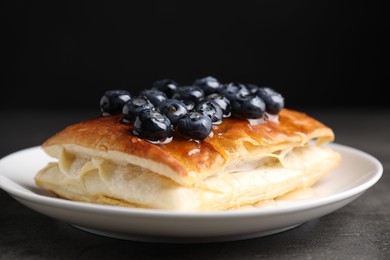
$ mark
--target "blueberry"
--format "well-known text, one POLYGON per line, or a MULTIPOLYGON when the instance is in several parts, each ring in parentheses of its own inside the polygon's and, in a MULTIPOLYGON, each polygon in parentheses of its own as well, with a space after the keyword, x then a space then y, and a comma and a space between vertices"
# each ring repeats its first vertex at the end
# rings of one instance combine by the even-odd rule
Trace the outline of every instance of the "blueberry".
POLYGON ((219 90, 219 93, 225 96, 231 101, 237 98, 246 97, 244 96, 250 95, 250 91, 248 89, 244 84, 233 82, 226 85, 222 85, 224 86, 219 90))
POLYGON ((179 119, 177 129, 180 134, 190 139, 198 140, 202 140, 209 136, 211 132, 212 128, 212 122, 210 118, 200 113, 195 111, 190 112, 179 119))
POLYGON ((264 115, 266 106, 263 100, 258 96, 255 96, 249 95, 244 97, 236 98, 236 99, 232 101, 232 113, 236 116, 241 118, 254 119, 260 118, 264 115))
POLYGON ((155 107, 154 106, 146 97, 142 96, 136 96, 131 99, 124 104, 122 111, 122 121, 126 123, 134 123, 135 120, 137 116, 142 110, 148 109, 152 109, 155 107))
POLYGON ((137 116, 134 123, 134 129, 133 133, 145 139, 152 141, 158 141, 167 138, 170 134, 172 128, 171 123, 167 117, 159 112, 153 109, 145 109, 140 111, 137 116))
POLYGON ((221 108, 223 113, 223 117, 229 117, 231 114, 231 107, 230 100, 226 97, 220 94, 216 93, 212 94, 211 94, 206 97, 207 100, 211 100, 217 103, 221 108))
POLYGON ((176 99, 182 102, 186 107, 188 111, 192 111, 194 109, 195 105, 196 104, 192 101, 188 99, 182 99, 178 98, 180 99, 176 99))
POLYGON ((163 101, 162 101, 158 107, 157 107, 160 112, 166 116, 167 116, 170 121, 171 121, 172 125, 176 125, 179 119, 183 116, 188 113, 188 110, 185 104, 181 101, 173 99, 167 99, 163 101))
POLYGON ((174 93, 172 98, 174 99, 185 100, 190 100, 195 103, 196 103, 202 100, 205 96, 204 92, 201 88, 194 86, 181 86, 177 89, 176 93, 174 93))
POLYGON ((153 82, 152 87, 152 88, 157 89, 163 92, 167 95, 168 98, 171 98, 174 93, 176 92, 178 85, 178 83, 170 79, 163 79, 153 82))
POLYGON ((266 112, 270 114, 278 114, 280 111, 284 106, 284 99, 282 95, 274 90, 268 87, 262 87, 257 91, 257 95, 261 97, 264 101, 266 105, 266 112))
POLYGON ((214 77, 210 76, 205 77, 194 80, 193 85, 198 87, 202 89, 204 91, 205 95, 210 95, 208 94, 216 93, 222 86, 220 82, 214 77))
POLYGON ((196 111, 210 118, 213 124, 218 124, 222 122, 223 114, 223 112, 220 106, 215 102, 211 100, 206 100, 208 99, 201 101, 195 106, 195 111, 196 111))
POLYGON ((168 99, 167 95, 163 92, 157 89, 144 89, 146 90, 142 90, 139 94, 141 96, 143 96, 147 97, 150 102, 156 107, 163 101, 167 99, 168 99))
POLYGON ((249 90, 250 94, 255 95, 256 95, 258 90, 259 90, 260 87, 257 85, 249 83, 250 84, 246 84, 247 89, 249 90))
POLYGON ((124 105, 127 101, 131 99, 130 93, 128 91, 124 90, 109 90, 104 93, 100 100, 100 108, 103 115, 106 116, 114 114, 118 114, 121 112, 124 105))

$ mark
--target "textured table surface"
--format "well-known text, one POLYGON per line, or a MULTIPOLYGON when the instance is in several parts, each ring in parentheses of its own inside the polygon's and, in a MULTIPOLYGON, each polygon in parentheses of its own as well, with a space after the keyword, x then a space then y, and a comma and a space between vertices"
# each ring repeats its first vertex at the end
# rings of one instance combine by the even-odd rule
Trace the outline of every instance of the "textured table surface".
MULTIPOLYGON (((390 259, 390 110, 339 109, 335 110, 306 109, 306 111, 334 129, 336 136, 335 142, 362 150, 376 157, 384 167, 383 177, 376 184, 347 206, 320 218, 308 222, 288 231, 264 237, 234 242, 199 244, 164 244, 137 242, 115 239, 96 235, 79 230, 68 224, 33 211, 16 201, 4 191, 0 189, 0 259, 171 259, 345 259, 390 259)), ((17 111, 0 111, 0 157, 25 148, 38 145, 46 138, 67 125, 95 115, 97 111, 64 111, 21 110, 17 111)))

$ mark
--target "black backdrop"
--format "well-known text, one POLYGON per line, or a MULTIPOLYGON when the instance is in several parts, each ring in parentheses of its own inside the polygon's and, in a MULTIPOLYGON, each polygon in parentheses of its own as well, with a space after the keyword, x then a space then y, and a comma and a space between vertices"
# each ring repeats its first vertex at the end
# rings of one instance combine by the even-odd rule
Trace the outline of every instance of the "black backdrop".
POLYGON ((55 1, 23 3, 19 1, 3 1, 1 10, 3 19, 2 40, 3 44, 1 101, 0 108, 96 108, 103 91, 110 89, 127 89, 133 93, 150 86, 155 79, 170 78, 184 85, 189 84, 196 78, 211 75, 223 82, 237 81, 267 85, 283 93, 288 107, 309 106, 333 107, 342 106, 380 107, 389 105, 388 98, 382 93, 388 85, 389 63, 385 55, 388 45, 384 38, 389 32, 386 10, 378 1, 258 1, 210 1, 206 2, 194 1, 127 1, 120 2, 114 1, 55 1))

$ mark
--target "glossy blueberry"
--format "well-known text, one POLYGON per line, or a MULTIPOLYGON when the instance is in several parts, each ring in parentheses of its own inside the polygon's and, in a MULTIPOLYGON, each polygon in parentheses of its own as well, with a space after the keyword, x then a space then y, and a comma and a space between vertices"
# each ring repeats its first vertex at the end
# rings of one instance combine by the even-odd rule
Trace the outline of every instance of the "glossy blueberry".
POLYGON ((142 90, 139 94, 141 96, 143 96, 147 97, 150 102, 156 107, 163 101, 167 99, 168 99, 167 95, 163 92, 157 89, 144 89, 146 90, 142 90))
POLYGON ((245 84, 245 85, 249 91, 251 95, 256 95, 258 90, 259 90, 260 87, 258 85, 249 83, 250 84, 245 84))
POLYGON ((183 103, 186 107, 188 111, 192 111, 194 109, 195 105, 196 104, 192 101, 187 99, 176 99, 178 100, 182 102, 183 102, 183 103))
POLYGON ((218 124, 222 122, 223 116, 223 112, 220 106, 215 102, 214 101, 205 99, 205 100, 199 102, 195 107, 195 111, 196 111, 210 118, 213 124, 218 124))
POLYGON ((181 101, 173 99, 167 99, 163 101, 162 101, 158 107, 157 107, 160 112, 166 116, 167 116, 170 121, 171 121, 172 125, 176 125, 179 119, 183 116, 188 113, 188 110, 185 104, 181 101))
POLYGON ((226 97, 220 94, 216 93, 212 94, 211 94, 206 97, 207 100, 211 100, 217 103, 221 108, 223 113, 223 117, 229 117, 231 114, 231 107, 230 100, 226 97))
POLYGON ((163 92, 167 95, 168 98, 171 98, 174 93, 176 92, 178 85, 178 83, 177 82, 170 79, 162 79, 160 80, 154 81, 152 85, 152 88, 157 89, 163 92))
POLYGON ((124 104, 122 111, 122 120, 123 122, 133 124, 137 116, 142 110, 148 109, 152 109, 155 107, 154 106, 146 97, 142 96, 136 96, 131 99, 124 104))
POLYGON ((172 127, 171 123, 167 117, 159 112, 153 109, 145 109, 140 111, 137 116, 134 123, 134 134, 139 136, 142 138, 152 141, 157 141, 162 140, 166 138, 170 135, 172 127))
POLYGON ((208 94, 216 93, 222 86, 220 82, 214 77, 210 76, 205 77, 194 80, 193 85, 198 87, 202 89, 204 91, 205 95, 210 95, 208 94))
POLYGON ((190 100, 196 104, 197 103, 203 99, 204 99, 205 95, 204 92, 201 88, 194 86, 181 86, 177 89, 176 93, 174 93, 172 98, 174 99, 185 100, 190 100))
POLYGON ((124 90, 109 90, 104 93, 100 100, 100 108, 103 115, 104 116, 121 113, 123 107, 126 102, 131 99, 130 93, 128 91, 124 90))
POLYGON ((235 99, 243 97, 250 95, 250 91, 248 89, 244 84, 240 83, 233 82, 226 85, 222 85, 224 86, 219 90, 219 93, 225 96, 231 101, 232 101, 235 99))
POLYGON ((179 119, 177 129, 180 134, 190 139, 198 140, 202 140, 209 136, 211 132, 212 128, 212 122, 210 118, 200 113, 195 111, 190 112, 179 119))
POLYGON ((263 99, 266 105, 266 112, 270 114, 278 114, 280 111, 284 106, 284 99, 282 95, 274 90, 268 87, 262 87, 257 91, 257 95, 263 99))
POLYGON ((242 118, 251 119, 255 119, 260 118, 264 115, 266 106, 263 100, 258 96, 255 96, 250 95, 242 97, 236 99, 232 101, 232 114, 233 114, 238 117, 242 118))

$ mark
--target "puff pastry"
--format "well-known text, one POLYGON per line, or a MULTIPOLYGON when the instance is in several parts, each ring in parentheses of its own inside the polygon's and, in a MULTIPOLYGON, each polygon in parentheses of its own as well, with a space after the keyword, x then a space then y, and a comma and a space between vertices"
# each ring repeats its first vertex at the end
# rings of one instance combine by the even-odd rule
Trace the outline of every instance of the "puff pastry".
POLYGON ((189 141, 175 135, 171 142, 164 144, 155 144, 141 139, 131 133, 131 126, 120 123, 120 116, 101 116, 69 126, 45 141, 41 146, 47 154, 59 160, 52 162, 38 172, 35 178, 37 185, 53 193, 59 197, 71 200, 102 204, 183 211, 209 211, 233 209, 273 199, 293 190, 311 186, 340 163, 340 154, 325 145, 334 140, 334 133, 330 128, 305 113, 288 109, 282 109, 277 120, 266 120, 256 123, 234 118, 226 118, 221 124, 213 126, 212 134, 203 141, 189 141))

